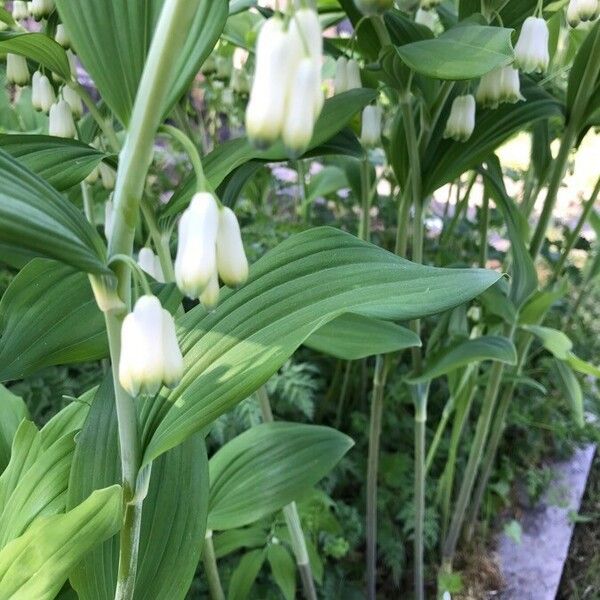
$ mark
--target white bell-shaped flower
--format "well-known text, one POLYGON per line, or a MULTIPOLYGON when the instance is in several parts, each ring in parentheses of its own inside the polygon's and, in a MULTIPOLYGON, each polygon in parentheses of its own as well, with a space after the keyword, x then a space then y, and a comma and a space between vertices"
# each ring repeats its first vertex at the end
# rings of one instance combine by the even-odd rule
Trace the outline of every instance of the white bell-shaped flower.
POLYGON ((579 20, 583 22, 591 21, 597 18, 600 10, 600 4, 599 0, 571 0, 576 5, 576 9, 579 20))
POLYGON ((320 64, 323 57, 323 44, 321 27, 317 12, 308 8, 301 8, 294 13, 289 25, 289 34, 291 39, 298 39, 303 50, 303 54, 307 53, 311 58, 320 64))
POLYGON ((40 92, 39 81, 43 74, 39 71, 35 71, 32 76, 31 81, 31 97, 32 107, 36 110, 41 110, 40 92))
POLYGON ((26 1, 18 0, 14 0, 12 7, 12 16, 15 21, 18 21, 26 19, 29 17, 29 13, 27 3, 26 1))
POLYGON ((121 354, 119 364, 119 381, 123 388, 132 396, 136 396, 140 393, 155 394, 163 384, 175 387, 183 375, 183 359, 177 341, 175 327, 172 316, 162 308, 159 300, 154 295, 144 295, 138 299, 132 312, 125 317, 121 331, 121 354))
POLYGON ((144 271, 155 279, 158 283, 164 283, 165 279, 159 258, 149 247, 143 247, 138 254, 138 264, 144 271))
POLYGON ((70 48, 71 43, 70 38, 63 23, 59 23, 56 27, 55 36, 55 41, 61 45, 64 49, 70 48))
POLYGON ((60 99, 50 107, 49 116, 49 135, 64 138, 75 138, 77 133, 70 107, 65 100, 60 99))
POLYGON ((105 237, 108 241, 111 237, 113 232, 114 224, 114 209, 113 202, 110 197, 105 204, 104 217, 104 231, 105 237))
POLYGON ((7 53, 6 58, 7 63, 6 66, 6 79, 8 83, 12 83, 21 86, 26 86, 30 80, 30 75, 26 59, 25 57, 17 54, 7 53))
POLYGON ((291 67, 292 51, 281 19, 274 17, 265 22, 259 33, 256 46, 256 66, 254 78, 246 113, 246 128, 249 139, 256 147, 265 148, 272 144, 281 134, 285 114, 287 93, 291 67))
POLYGON ((435 10, 424 10, 423 8, 419 8, 416 13, 415 18, 415 22, 426 27, 434 32, 437 24, 437 14, 435 10))
POLYGON ((227 285, 231 287, 236 287, 244 284, 247 279, 249 270, 248 263, 244 249, 240 228, 236 215, 229 207, 224 207, 220 210, 219 221, 219 225, 217 237, 217 265, 218 273, 222 281, 227 285))
POLYGON ((581 22, 579 11, 579 4, 578 0, 570 0, 567 9, 566 16, 568 24, 573 28, 575 28, 579 26, 581 22))
POLYGON ((74 117, 78 119, 82 117, 84 112, 83 103, 82 99, 79 95, 74 89, 69 86, 63 86, 62 91, 62 96, 65 101, 69 104, 72 113, 74 117))
POLYGON ((520 84, 519 71, 511 66, 502 68, 500 90, 501 88, 501 94, 500 98, 501 102, 514 103, 525 100, 520 90, 520 84))
POLYGON ((200 296, 199 299, 204 308, 208 311, 214 310, 218 305, 220 290, 217 272, 215 271, 210 278, 208 284, 200 296))
POLYGON ((189 206, 181 216, 178 229, 179 236, 175 267, 176 282, 182 293, 191 298, 198 298, 207 286, 211 277, 216 271, 216 245, 219 222, 219 210, 216 200, 212 194, 205 192, 200 192, 195 194, 189 206))
POLYGON ((91 185, 98 181, 99 176, 99 172, 98 167, 95 167, 84 180, 86 183, 91 185))
POLYGON ((104 162, 100 162, 98 166, 99 173, 102 184, 105 189, 109 190, 113 190, 115 186, 116 180, 116 174, 115 170, 104 162))
POLYGON ((422 9, 428 10, 432 8, 434 8, 440 5, 441 4, 441 0, 421 0, 421 4, 420 5, 422 9))
POLYGON ((347 89, 349 90, 362 88, 362 84, 359 65, 357 61, 353 59, 349 59, 347 63, 347 89))
POLYGON ((372 15, 378 15, 382 14, 393 7, 393 0, 354 0, 356 7, 365 15, 371 16, 372 15))
POLYGON ((334 81, 334 93, 339 94, 348 91, 348 78, 347 67, 348 61, 344 56, 340 56, 336 62, 336 67, 334 81))
POLYGON ((360 140, 362 145, 367 148, 371 148, 376 146, 380 143, 382 126, 382 112, 381 107, 374 105, 369 105, 364 108, 362 115, 362 123, 360 140))
POLYGON ((477 102, 485 107, 492 108, 496 108, 503 102, 515 103, 524 99, 520 91, 519 71, 511 66, 497 68, 484 75, 481 79, 476 95, 477 102))
POLYGON ((54 9, 54 0, 31 0, 29 3, 29 12, 32 17, 37 20, 48 17, 54 9))
POLYGON ((315 106, 309 93, 315 89, 320 75, 314 62, 309 58, 303 58, 296 70, 290 91, 282 134, 283 143, 291 157, 297 157, 303 154, 308 147, 312 137, 315 120, 315 106))
POLYGON ((515 65, 525 73, 540 72, 546 72, 549 62, 549 32, 545 19, 533 17, 528 17, 523 24, 519 38, 515 47, 515 65))
POLYGON ((452 104, 451 111, 446 126, 444 134, 444 138, 451 138, 457 141, 466 142, 472 135, 475 125, 476 106, 475 99, 472 95, 463 95, 455 98, 452 104))
MULTIPOLYGON (((41 75, 36 83, 38 89, 37 92, 37 97, 39 105, 39 110, 47 113, 56 101, 56 95, 52 86, 47 76, 41 75)), ((33 83, 32 85, 32 105, 33 103, 33 83)))

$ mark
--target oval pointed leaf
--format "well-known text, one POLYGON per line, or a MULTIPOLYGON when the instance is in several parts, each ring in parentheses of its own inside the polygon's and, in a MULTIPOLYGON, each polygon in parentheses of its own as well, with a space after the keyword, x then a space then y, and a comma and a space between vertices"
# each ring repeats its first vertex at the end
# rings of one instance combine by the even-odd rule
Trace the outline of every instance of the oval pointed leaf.
POLYGON ((421 347, 421 340, 413 331, 390 322, 353 314, 345 314, 328 323, 314 333, 306 340, 304 345, 329 355, 346 360, 355 360, 371 356, 393 352, 412 347, 421 347))
POLYGON ((555 372, 557 381, 559 386, 569 402, 574 420, 578 427, 583 428, 585 424, 584 413, 584 401, 581 386, 571 368, 562 360, 555 358, 553 362, 556 368, 555 372))
POLYGON ((551 328, 534 325, 525 325, 523 329, 536 336, 541 342, 546 349, 558 359, 563 360, 568 360, 573 346, 573 344, 569 337, 561 331, 551 328))
POLYGON ((470 25, 453 28, 434 39, 418 41, 400 46, 396 48, 400 57, 413 71, 432 78, 451 80, 462 80, 478 78, 496 68, 510 64, 514 56, 511 41, 512 30, 503 28, 477 25, 470 25))
POLYGON ((208 528, 212 530, 234 529, 254 522, 274 512, 303 495, 332 469, 353 444, 349 437, 331 428, 293 423, 276 422, 261 424, 239 435, 219 450, 209 461, 210 477, 210 494, 208 528))

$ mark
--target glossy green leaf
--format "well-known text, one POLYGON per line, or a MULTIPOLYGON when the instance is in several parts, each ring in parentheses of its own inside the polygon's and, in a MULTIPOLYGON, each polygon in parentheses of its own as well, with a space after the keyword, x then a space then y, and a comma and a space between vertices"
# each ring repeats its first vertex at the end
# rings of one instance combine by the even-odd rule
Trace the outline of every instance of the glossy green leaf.
MULTIPOLYGON (((184 600, 191 584, 204 542, 208 504, 208 463, 202 434, 197 434, 153 463, 148 495, 144 502, 139 555, 140 559, 135 600, 184 600)), ((109 374, 96 395, 83 429, 78 438, 69 481, 68 506, 74 506, 92 490, 120 480, 117 424, 112 380, 109 374)), ((116 537, 93 549, 71 573, 71 582, 81 600, 113 600, 117 577, 118 542, 116 537)))
POLYGON ((85 219, 84 215, 45 181, 25 167, 4 151, 0 150, 0 256, 5 249, 25 250, 38 255, 56 259, 84 271, 95 273, 111 273, 104 264, 105 248, 99 235, 85 219))
POLYGON ((0 588, 4 597, 14 600, 53 600, 61 589, 71 571, 91 549, 106 539, 114 535, 121 527, 121 489, 118 485, 105 489, 93 492, 85 501, 66 513, 37 519, 22 536, 12 541, 0 551, 0 588))
POLYGON ((296 565, 289 551, 281 543, 271 543, 267 550, 267 560, 271 568, 271 572, 274 580, 286 600, 292 600, 295 598, 296 584, 296 565))
POLYGON ((395 46, 400 46, 414 42, 430 39, 434 37, 433 32, 427 27, 417 23, 413 20, 407 18, 404 14, 397 10, 393 9, 388 11, 384 15, 384 21, 391 38, 392 42, 395 46))
POLYGON ((143 405, 144 437, 146 448, 144 462, 148 462, 204 427, 259 388, 312 333, 336 317, 349 312, 390 320, 410 320, 443 311, 468 301, 489 287, 501 276, 497 272, 475 269, 439 269, 411 263, 353 236, 331 228, 316 228, 291 237, 254 264, 247 285, 236 291, 224 290, 222 300, 216 310, 208 314, 200 307, 194 308, 178 321, 180 343, 184 356, 186 372, 180 385, 171 392, 160 395, 143 405))
POLYGON ((552 328, 533 325, 525 325, 523 329, 536 336, 541 342, 546 350, 553 354, 556 358, 564 361, 568 359, 572 350, 573 344, 567 335, 560 331, 552 328))
MULTIPOLYGON (((164 0, 150 0, 143 2, 133 2, 126 0, 57 0, 57 5, 61 18, 68 30, 75 50, 93 79, 102 97, 122 122, 128 123, 152 37, 164 0)), ((228 13, 228 0, 195 0, 186 7, 187 15, 181 22, 181 41, 183 45, 172 71, 172 80, 163 82, 169 88, 169 92, 164 111, 165 116, 185 92, 205 59, 210 53, 223 29, 228 13)))
POLYGON ((305 493, 332 469, 353 444, 352 440, 345 435, 331 428, 293 423, 276 422, 258 425, 241 434, 220 449, 209 461, 210 473, 210 495, 208 528, 212 530, 234 529, 254 522, 276 511, 305 493))
POLYGON ((253 585, 261 569, 265 559, 265 550, 254 550, 249 552, 243 556, 234 571, 230 580, 227 600, 244 600, 248 598, 253 585))
POLYGON ((0 32, 0 52, 19 54, 39 63, 45 67, 56 73, 66 80, 71 79, 70 65, 65 50, 59 44, 46 34, 42 33, 32 33, 10 32, 0 32))
POLYGON ((429 195, 445 184, 455 180, 461 174, 477 166, 488 158, 490 154, 516 133, 528 125, 539 121, 562 116, 562 108, 556 99, 525 78, 521 89, 527 101, 512 105, 502 105, 498 109, 478 111, 475 130, 469 141, 464 143, 443 139, 448 106, 433 134, 423 160, 424 194, 429 195))
POLYGON ((355 360, 379 354, 394 352, 408 348, 422 346, 419 338, 413 331, 390 322, 353 314, 345 314, 328 323, 314 333, 305 341, 304 345, 329 355, 346 360, 355 360))
POLYGON ((27 408, 22 398, 12 393, 0 384, 0 474, 4 471, 10 460, 12 444, 16 432, 21 422, 29 417, 27 408))
POLYGON ((516 349, 513 344, 508 338, 497 336, 483 336, 478 338, 470 339, 451 347, 440 355, 434 357, 428 362, 419 376, 409 379, 413 383, 425 382, 449 373, 470 363, 491 360, 515 366, 517 359, 516 349))
MULTIPOLYGON (((204 160, 205 173, 211 185, 216 189, 231 172, 250 161, 274 162, 287 161, 288 156, 282 143, 278 142, 267 150, 261 151, 252 147, 247 138, 241 137, 218 145, 204 160)), ((375 91, 361 88, 340 94, 326 100, 323 110, 315 126, 313 138, 306 155, 310 156, 312 152, 318 150, 338 134, 343 129, 350 119, 377 96, 375 91)), ((195 191, 191 181, 185 189, 179 191, 171 200, 165 212, 168 215, 175 215, 186 207, 195 191)), ((341 147, 337 149, 341 155, 346 147, 352 148, 352 141, 356 142, 356 138, 352 135, 349 142, 340 136, 341 147)), ((330 151, 335 152, 337 148, 333 147, 330 151)))
POLYGON ((480 77, 496 68, 510 64, 514 56, 511 41, 511 29, 476 25, 452 28, 434 39, 415 42, 397 47, 397 51, 401 58, 413 71, 429 77, 448 80, 465 80, 480 77))
POLYGON ((555 371, 557 381, 561 389, 569 403, 572 411, 574 420, 578 427, 584 427, 584 406, 583 393, 580 385, 571 368, 562 360, 556 359, 552 362, 556 368, 555 371))
POLYGON ((0 148, 15 158, 29 169, 44 179, 59 191, 66 190, 83 181, 107 155, 99 150, 75 140, 39 135, 0 135, 0 148))
POLYGON ((76 434, 82 428, 88 413, 91 401, 97 388, 93 388, 90 392, 86 392, 79 398, 74 400, 50 419, 44 426, 41 432, 41 442, 43 447, 48 448, 64 436, 70 433, 76 434))

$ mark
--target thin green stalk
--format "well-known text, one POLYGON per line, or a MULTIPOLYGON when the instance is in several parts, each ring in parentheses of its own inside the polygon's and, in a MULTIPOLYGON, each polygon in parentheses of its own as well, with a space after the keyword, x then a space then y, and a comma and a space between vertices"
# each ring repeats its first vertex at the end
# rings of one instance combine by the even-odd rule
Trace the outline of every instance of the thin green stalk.
POLYGON ((80 183, 82 195, 84 211, 86 218, 91 225, 95 227, 96 223, 95 224, 94 207, 93 198, 90 192, 88 184, 84 181, 80 183))
POLYGON ((480 234, 479 238, 480 242, 480 251, 479 262, 481 268, 485 268, 487 263, 488 251, 488 239, 489 217, 489 204, 490 200, 489 196, 486 192, 483 197, 483 201, 480 214, 480 234))
MULTIPOLYGON (((299 515, 296 503, 292 502, 283 508, 284 516, 290 536, 291 543, 300 575, 306 600, 317 600, 313 574, 310 564, 306 542, 299 515)), ((261 408, 263 422, 273 422, 274 418, 268 394, 265 386, 261 386, 257 391, 257 395, 261 408)))
POLYGON ((476 181, 477 175, 474 171, 471 176, 468 183, 467 188, 463 197, 457 204, 451 220, 447 227, 444 228, 440 236, 440 245, 443 245, 447 239, 451 239, 462 214, 468 205, 469 199, 475 183, 476 181))
POLYGON ((177 128, 170 125, 163 124, 159 129, 160 132, 168 134, 171 138, 181 145, 188 156, 194 171, 196 180, 196 184, 198 191, 209 191, 210 187, 205 175, 199 151, 196 145, 184 132, 177 128))
POLYGON ((339 427, 341 423, 344 405, 348 390, 349 383, 351 370, 353 362, 349 360, 346 362, 346 366, 344 372, 336 414, 336 428, 340 428, 339 427))
POLYGON ((307 200, 306 173, 304 162, 299 159, 295 161, 298 181, 298 187, 300 208, 300 212, 304 223, 308 224, 310 223, 312 208, 310 204, 307 200))
POLYGON ((214 547, 211 530, 207 530, 205 537, 205 541, 203 553, 203 558, 204 572, 207 579, 211 600, 224 600, 226 598, 220 579, 214 547))
POLYGON ((371 200, 370 193, 370 164, 367 156, 365 156, 361 162, 361 196, 362 206, 360 223, 359 228, 359 237, 364 240, 369 241, 371 228, 370 215, 371 200))
POLYGON ((397 225, 395 249, 395 253, 400 256, 405 257, 407 253, 409 225, 410 201, 410 195, 405 189, 400 193, 400 198, 398 204, 397 225))
POLYGON ((384 399, 385 384, 389 367, 389 357, 377 356, 373 382, 369 435, 369 441, 367 475, 366 524, 367 596, 369 600, 376 600, 377 561, 377 488, 378 468, 384 399))

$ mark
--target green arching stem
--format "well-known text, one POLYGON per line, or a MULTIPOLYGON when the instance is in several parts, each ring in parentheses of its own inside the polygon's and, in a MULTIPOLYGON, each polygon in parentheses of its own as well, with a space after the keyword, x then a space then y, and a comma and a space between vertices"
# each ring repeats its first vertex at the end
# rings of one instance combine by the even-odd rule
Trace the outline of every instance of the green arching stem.
POLYGON ((131 267, 133 273, 138 283, 147 295, 152 295, 152 291, 149 284, 145 273, 136 261, 131 256, 122 254, 111 255, 108 264, 110 266, 118 262, 121 262, 131 267))
POLYGON ((205 541, 203 553, 203 559, 204 571, 207 579, 211 600, 225 600, 226 597, 224 593, 220 579, 214 547, 212 539, 212 531, 207 529, 205 536, 205 541))
MULTIPOLYGON (((293 551, 295 556, 298 569, 301 579, 306 600, 317 600, 316 590, 314 584, 314 579, 311 568, 305 539, 296 503, 292 502, 283 508, 284 515, 289 533, 293 551)), ((260 404, 263 422, 268 423, 274 421, 274 418, 268 394, 264 385, 257 390, 256 394, 260 404)))
POLYGON ((159 129, 160 133, 165 133, 182 146, 189 158, 195 173, 196 181, 197 191, 203 192, 210 191, 210 187, 205 175, 200 154, 196 145, 184 132, 177 128, 170 125, 164 124, 159 129))

